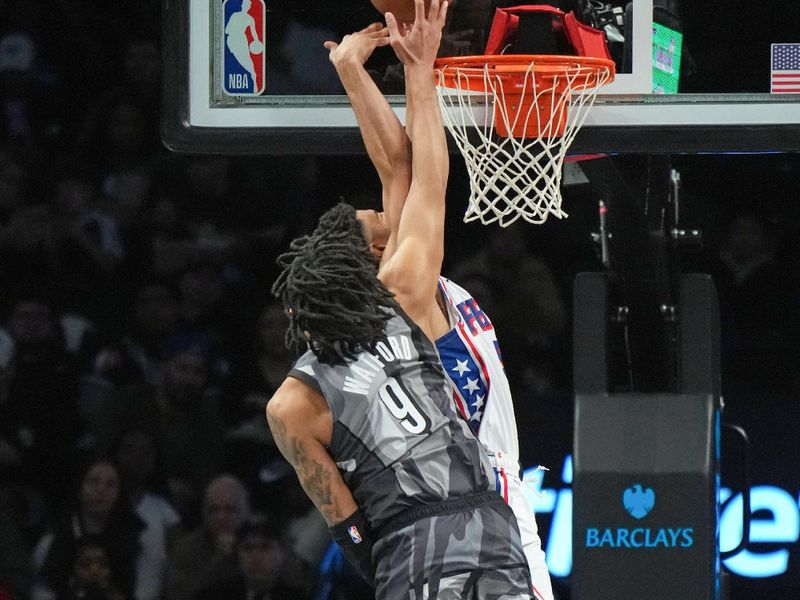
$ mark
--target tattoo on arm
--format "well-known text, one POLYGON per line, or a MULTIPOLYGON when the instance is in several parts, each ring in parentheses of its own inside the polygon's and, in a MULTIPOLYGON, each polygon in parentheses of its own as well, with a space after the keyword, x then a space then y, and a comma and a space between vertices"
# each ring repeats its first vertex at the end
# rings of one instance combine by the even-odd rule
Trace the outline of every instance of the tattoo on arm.
POLYGON ((291 463, 295 470, 302 486, 329 524, 335 524, 349 515, 342 515, 331 489, 333 474, 332 469, 309 456, 302 441, 288 434, 286 424, 278 417, 268 414, 268 422, 278 447, 286 459, 291 463))
MULTIPOLYGON (((284 448, 286 443, 286 433, 287 429, 285 423, 279 418, 268 413, 267 414, 267 420, 275 442, 281 452, 286 456, 284 448)), ((287 460, 289 460, 287 455, 287 460)))
POLYGON ((319 507, 329 506, 334 507, 330 486, 331 472, 316 460, 312 459, 303 465, 303 470, 300 476, 304 487, 315 502, 319 507))

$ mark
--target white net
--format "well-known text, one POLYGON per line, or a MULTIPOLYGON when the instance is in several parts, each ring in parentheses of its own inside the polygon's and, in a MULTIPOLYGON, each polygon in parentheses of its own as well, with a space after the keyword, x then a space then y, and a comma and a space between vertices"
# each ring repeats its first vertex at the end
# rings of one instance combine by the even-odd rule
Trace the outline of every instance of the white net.
POLYGON ((484 224, 498 223, 504 228, 520 218, 534 224, 544 223, 550 214, 560 219, 567 216, 561 206, 561 185, 563 164, 566 153, 595 100, 599 88, 613 79, 613 68, 572 62, 553 66, 552 62, 539 63, 532 55, 523 67, 517 66, 515 74, 484 59, 483 65, 441 64, 437 66, 438 79, 437 92, 444 120, 465 160, 470 179, 470 198, 464 222, 479 220, 484 224))

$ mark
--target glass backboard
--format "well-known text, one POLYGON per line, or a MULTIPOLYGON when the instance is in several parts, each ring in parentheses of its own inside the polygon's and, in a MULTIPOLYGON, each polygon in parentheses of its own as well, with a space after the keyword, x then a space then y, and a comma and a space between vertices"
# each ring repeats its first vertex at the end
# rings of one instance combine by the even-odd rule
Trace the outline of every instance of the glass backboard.
MULTIPOLYGON (((571 152, 676 153, 725 152, 783 152, 800 150, 800 88, 791 88, 792 79, 800 70, 800 21, 794 0, 778 0, 754 7, 744 2, 700 2, 669 0, 564 0, 550 3, 566 11, 574 10, 581 21, 603 29, 617 67, 617 79, 603 90, 571 148, 571 152)), ((164 0, 165 68, 163 139, 175 151, 239 154, 363 153, 356 121, 322 44, 382 18, 368 0, 164 0)), ((445 54, 481 54, 495 8, 522 4, 500 0, 454 0, 445 36, 445 54)), ((390 48, 383 48, 366 64, 401 119, 405 119, 401 71, 390 48)))

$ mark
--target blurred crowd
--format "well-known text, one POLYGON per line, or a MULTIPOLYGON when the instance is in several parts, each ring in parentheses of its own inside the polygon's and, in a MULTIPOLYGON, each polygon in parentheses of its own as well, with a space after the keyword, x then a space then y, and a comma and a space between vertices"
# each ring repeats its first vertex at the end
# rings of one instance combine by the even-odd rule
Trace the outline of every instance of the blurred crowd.
MULTIPOLYGON (((323 210, 342 198, 364 207, 374 205, 380 189, 364 157, 237 157, 169 154, 160 143, 160 0, 98 4, 72 0, 5 0, 0 3, 0 427, 0 600, 53 599, 173 600, 368 597, 332 547, 326 527, 274 445, 264 421, 264 407, 293 360, 283 346, 284 314, 269 295, 277 255, 294 235, 308 231, 323 210)), ((449 222, 446 273, 471 290, 496 324, 522 421, 527 422, 537 399, 570 390, 570 285, 577 270, 600 268, 588 237, 546 227, 534 238, 528 226, 483 230, 449 222)), ((727 371, 738 379, 783 389, 798 389, 800 383, 781 369, 798 355, 798 269, 787 240, 796 229, 776 228, 760 213, 728 209, 727 219, 705 218, 718 235, 702 265, 716 276, 721 295, 727 371)), ((467 192, 453 175, 454 223, 467 192)), ((580 233, 581 217, 576 208, 575 227, 580 233)))
POLYGON ((313 159, 276 160, 260 170, 251 162, 223 157, 170 155, 159 142, 161 73, 159 0, 98 6, 67 0, 49 3, 19 0, 0 3, 0 452, 0 599, 90 599, 311 598, 321 584, 319 568, 331 544, 326 527, 272 442, 264 418, 264 405, 292 362, 283 345, 283 310, 269 300, 276 253, 308 221, 317 178, 313 159), (285 201, 285 207, 264 210, 275 197, 285 201), (279 172, 284 186, 271 180, 279 172))

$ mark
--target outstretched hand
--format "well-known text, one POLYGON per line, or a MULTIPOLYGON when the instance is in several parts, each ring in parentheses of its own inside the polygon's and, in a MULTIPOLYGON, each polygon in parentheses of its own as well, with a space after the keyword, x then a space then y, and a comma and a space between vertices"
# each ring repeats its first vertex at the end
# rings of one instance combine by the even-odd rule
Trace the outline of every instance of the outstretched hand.
POLYGON ((345 36, 340 43, 329 41, 324 42, 324 47, 329 50, 329 58, 333 65, 337 66, 351 60, 362 66, 368 60, 375 48, 389 45, 389 31, 382 23, 374 23, 363 29, 345 36))
POLYGON ((413 66, 432 66, 438 51, 447 14, 448 6, 448 1, 431 0, 428 13, 426 16, 423 0, 415 0, 415 20, 413 26, 409 27, 406 23, 400 24, 391 12, 387 12, 385 16, 391 45, 401 62, 408 67, 413 66))

